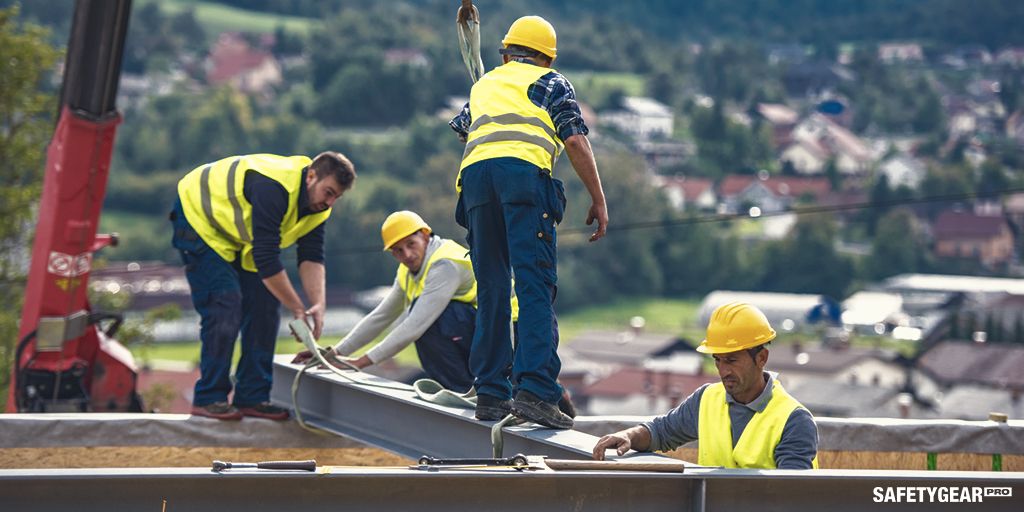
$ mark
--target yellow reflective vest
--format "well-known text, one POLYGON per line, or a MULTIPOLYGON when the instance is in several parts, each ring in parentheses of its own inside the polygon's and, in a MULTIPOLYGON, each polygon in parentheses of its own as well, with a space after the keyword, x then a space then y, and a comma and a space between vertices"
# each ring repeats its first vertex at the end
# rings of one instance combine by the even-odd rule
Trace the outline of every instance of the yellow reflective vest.
POLYGON ((226 261, 231 262, 240 254, 242 269, 252 272, 257 271, 252 253, 252 206, 244 196, 243 189, 246 172, 258 172, 281 184, 288 195, 288 206, 280 227, 280 248, 287 248, 329 218, 331 209, 298 218, 298 200, 301 188, 305 186, 301 171, 309 166, 311 160, 303 155, 287 157, 267 154, 254 154, 230 157, 195 168, 178 182, 178 193, 187 220, 205 242, 226 261))
MULTIPOLYGON (((546 110, 535 105, 528 97, 528 88, 541 77, 555 70, 521 62, 511 61, 485 74, 472 88, 469 105, 472 122, 467 135, 467 142, 460 167, 459 178, 463 169, 472 164, 483 160, 504 157, 515 157, 531 163, 542 169, 551 170, 564 145, 558 137, 553 121, 546 110)), ((457 179, 457 188, 461 193, 461 179, 457 179)))
MULTIPOLYGON (((725 387, 721 382, 710 385, 703 392, 699 408, 698 427, 698 464, 705 466, 721 466, 729 468, 743 468, 772 469, 776 468, 774 452, 780 441, 785 424, 793 411, 802 405, 784 390, 777 380, 773 382, 772 397, 764 410, 754 414, 734 447, 732 443, 732 432, 725 387)), ((812 462, 813 469, 819 468, 816 456, 812 462)))
MULTIPOLYGON (((405 295, 407 306, 412 304, 423 292, 425 280, 433 264, 442 259, 449 260, 473 272, 471 260, 467 249, 452 240, 444 239, 442 243, 431 255, 427 262, 422 266, 420 271, 415 277, 403 263, 399 265, 396 275, 396 279, 405 295)), ((477 284, 475 278, 470 289, 461 295, 456 295, 452 300, 469 304, 476 307, 477 303, 477 284)), ((512 315, 513 321, 518 320, 518 298, 512 297, 512 315)))

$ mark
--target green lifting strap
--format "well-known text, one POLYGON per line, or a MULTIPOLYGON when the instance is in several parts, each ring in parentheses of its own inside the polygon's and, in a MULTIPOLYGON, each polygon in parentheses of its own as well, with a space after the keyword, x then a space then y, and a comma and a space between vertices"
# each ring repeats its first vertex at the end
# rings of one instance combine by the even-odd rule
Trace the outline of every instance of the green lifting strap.
POLYGON ((457 29, 461 54, 472 81, 477 82, 483 75, 485 71, 480 52, 480 17, 478 9, 473 5, 471 0, 462 0, 462 4, 457 13, 457 29))

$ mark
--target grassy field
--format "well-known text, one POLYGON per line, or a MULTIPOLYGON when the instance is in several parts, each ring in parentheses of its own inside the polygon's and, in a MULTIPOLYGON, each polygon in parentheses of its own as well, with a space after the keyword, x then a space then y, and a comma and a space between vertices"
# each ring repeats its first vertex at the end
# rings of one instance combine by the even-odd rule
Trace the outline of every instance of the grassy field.
POLYGON ((190 8, 194 10, 197 21, 214 37, 218 34, 225 31, 238 31, 260 33, 273 33, 277 26, 282 26, 289 32, 301 33, 308 32, 318 20, 309 18, 258 12, 200 0, 137 0, 141 4, 158 2, 162 12, 170 14, 175 14, 190 8))
POLYGON ((570 71, 561 70, 572 83, 579 99, 597 108, 612 107, 610 99, 614 93, 620 91, 627 96, 646 96, 646 81, 641 75, 630 73, 614 72, 570 71))

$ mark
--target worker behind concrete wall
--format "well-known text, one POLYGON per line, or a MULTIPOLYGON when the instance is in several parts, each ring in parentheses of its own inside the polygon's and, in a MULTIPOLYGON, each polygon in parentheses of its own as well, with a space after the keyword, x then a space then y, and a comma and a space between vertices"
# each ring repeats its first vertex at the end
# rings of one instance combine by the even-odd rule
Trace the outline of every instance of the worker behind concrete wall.
POLYGON ((294 317, 311 323, 315 337, 321 334, 325 309, 324 225, 336 200, 352 187, 356 176, 354 167, 343 154, 325 151, 312 160, 304 156, 288 157, 264 154, 235 156, 197 167, 178 183, 178 197, 170 216, 174 230, 172 244, 179 250, 190 286, 192 301, 201 318, 200 378, 195 385, 192 414, 226 420, 239 420, 243 415, 279 420, 288 419, 288 411, 268 403, 272 380, 272 361, 280 319, 279 308, 283 304, 294 317), (280 249, 296 244, 298 249, 298 272, 310 304, 307 308, 294 289, 280 261, 280 249), (227 401, 232 389, 230 370, 235 341, 241 332, 241 356, 237 367, 232 404, 227 401))
POLYGON ((711 316, 706 338, 696 350, 713 356, 722 382, 702 386, 671 411, 648 422, 601 438, 593 449, 594 459, 603 460, 607 449, 615 449, 620 456, 631 449, 639 451, 663 451, 672 450, 692 440, 699 440, 698 463, 707 466, 721 466, 729 468, 798 469, 817 468, 817 430, 811 413, 783 389, 775 373, 764 370, 769 354, 767 345, 777 336, 763 313, 753 306, 742 303, 730 303, 718 307, 711 316))
POLYGON ((557 382, 560 366, 553 334, 554 314, 552 306, 556 291, 556 226, 562 219, 566 202, 561 182, 551 176, 555 161, 563 149, 593 199, 587 214, 587 224, 598 222, 590 241, 603 238, 609 218, 595 160, 587 137, 588 129, 580 113, 571 84, 551 66, 556 56, 556 34, 550 23, 538 16, 526 16, 513 22, 502 42, 503 65, 485 74, 472 88, 469 102, 450 124, 466 145, 456 184, 459 196, 455 220, 466 229, 478 285, 479 311, 470 360, 478 396, 475 416, 481 420, 499 420, 511 411, 523 419, 554 428, 572 428, 573 420, 556 407, 563 392, 557 382), (519 341, 514 353, 510 332, 508 298, 515 273, 515 290, 520 302, 519 341))

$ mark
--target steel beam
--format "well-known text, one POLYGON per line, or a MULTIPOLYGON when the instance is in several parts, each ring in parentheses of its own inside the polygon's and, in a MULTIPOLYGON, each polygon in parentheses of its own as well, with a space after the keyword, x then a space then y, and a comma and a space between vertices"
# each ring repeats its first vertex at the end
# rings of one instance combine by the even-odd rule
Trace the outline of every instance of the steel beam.
MULTIPOLYGON (((373 385, 396 386, 395 382, 363 373, 351 372, 351 381, 326 370, 306 371, 301 380, 296 404, 292 403, 291 386, 302 366, 290 364, 290 356, 278 356, 275 360, 271 399, 276 405, 293 408, 299 407, 305 421, 311 425, 414 460, 425 454, 437 457, 490 457, 492 452, 491 433, 492 422, 481 422, 474 419, 472 410, 438 405, 417 398, 414 392, 378 387, 373 385)), ((571 430, 554 430, 531 425, 506 428, 503 436, 504 454, 543 455, 560 459, 589 459, 598 437, 571 430)), ((636 454, 631 458, 665 460, 660 455, 636 454)))
POLYGON ((1020 511, 1024 502, 1024 476, 1020 473, 833 470, 810 471, 693 469, 681 474, 595 471, 571 471, 457 470, 432 472, 403 468, 356 468, 324 467, 315 473, 250 470, 232 470, 216 474, 205 468, 68 469, 56 470, 0 470, 0 510, 66 511, 161 510, 166 499, 166 509, 205 512, 276 512, 298 508, 310 512, 334 510, 389 510, 448 511, 452 510, 537 511, 588 510, 617 512, 622 510, 719 512, 827 510, 837 512, 872 510, 926 511, 1020 511), (945 503, 919 499, 896 503, 876 502, 876 490, 896 487, 973 489, 991 487, 1009 489, 1011 497, 984 497, 981 502, 945 503))

